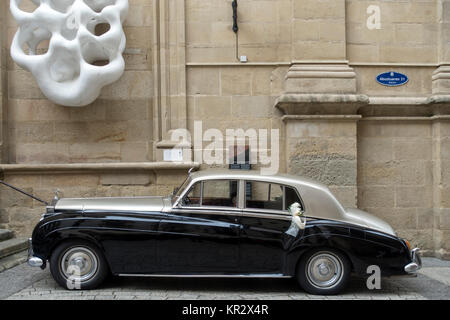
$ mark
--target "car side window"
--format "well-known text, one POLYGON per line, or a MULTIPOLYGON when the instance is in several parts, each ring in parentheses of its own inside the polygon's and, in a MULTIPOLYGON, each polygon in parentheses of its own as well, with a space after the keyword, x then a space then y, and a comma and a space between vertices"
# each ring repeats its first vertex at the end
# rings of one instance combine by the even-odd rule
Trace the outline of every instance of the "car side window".
POLYGON ((267 183, 265 182, 247 181, 246 186, 246 208, 259 209, 278 210, 283 211, 283 186, 277 184, 267 183))
POLYGON ((189 191, 184 197, 182 201, 182 205, 185 206, 193 206, 195 207, 200 206, 201 200, 201 182, 199 182, 193 185, 189 191))
POLYGON ((303 210, 303 206, 301 201, 295 189, 286 186, 285 189, 285 208, 286 210, 293 204, 297 202, 298 203, 302 206, 302 210, 303 210))
POLYGON ((201 205, 204 206, 234 207, 237 207, 237 200, 238 180, 208 180, 203 182, 203 190, 202 201, 201 205))
POLYGON ((222 207, 237 207, 238 185, 238 180, 206 180, 208 181, 199 182, 194 185, 184 197, 182 202, 182 206, 189 207, 209 206, 222 207))

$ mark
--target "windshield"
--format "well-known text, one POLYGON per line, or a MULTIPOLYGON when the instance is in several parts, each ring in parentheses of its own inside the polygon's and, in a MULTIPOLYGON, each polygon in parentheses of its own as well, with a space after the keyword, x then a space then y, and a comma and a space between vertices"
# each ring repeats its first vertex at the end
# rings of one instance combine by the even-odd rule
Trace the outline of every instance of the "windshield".
POLYGON ((190 183, 191 182, 191 178, 189 175, 188 177, 182 184, 179 188, 175 189, 173 194, 172 197, 172 203, 174 203, 178 200, 182 193, 185 189, 190 183))

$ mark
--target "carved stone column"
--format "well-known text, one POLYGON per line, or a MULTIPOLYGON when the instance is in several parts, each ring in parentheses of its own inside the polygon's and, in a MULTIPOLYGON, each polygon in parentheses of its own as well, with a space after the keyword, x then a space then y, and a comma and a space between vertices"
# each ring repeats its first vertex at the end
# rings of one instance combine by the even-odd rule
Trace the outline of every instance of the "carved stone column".
POLYGON ((288 172, 311 177, 329 185, 341 202, 346 206, 355 207, 357 200, 357 122, 361 116, 355 115, 360 106, 368 103, 368 97, 357 94, 356 75, 346 59, 346 37, 345 0, 327 0, 323 1, 307 0, 293 0, 292 34, 293 38, 292 63, 285 80, 285 91, 277 100, 275 106, 283 111, 286 131, 286 165, 288 172))
POLYGON ((433 74, 433 79, 432 77, 433 85, 433 94, 437 95, 444 94, 450 95, 450 23, 450 0, 439 0, 437 4, 438 8, 439 16, 438 20, 439 34, 439 41, 438 45, 439 55, 439 66, 433 74))
POLYGON ((8 54, 6 39, 7 31, 6 25, 7 1, 2 1, 0 4, 0 163, 5 163, 7 160, 7 118, 6 114, 7 90, 7 65, 6 54, 8 54))
POLYGON ((433 94, 432 99, 437 105, 434 107, 437 119, 433 124, 433 155, 434 177, 434 233, 433 238, 437 256, 446 259, 450 258, 450 178, 448 172, 450 172, 450 77, 450 0, 439 0, 437 4, 439 14, 438 18, 439 26, 439 66, 433 74, 432 81, 433 94))
POLYGON ((356 75, 353 69, 348 64, 346 53, 346 33, 345 0, 328 0, 322 1, 306 0, 293 0, 294 4, 292 27, 293 42, 292 47, 292 64, 286 78, 286 94, 320 94, 316 98, 325 98, 325 95, 336 94, 356 94, 356 75))
MULTIPOLYGON (((154 110, 155 120, 155 127, 154 132, 156 137, 158 137, 155 147, 155 161, 161 161, 164 157, 164 150, 172 148, 180 142, 171 140, 173 130, 187 128, 186 74, 186 69, 185 2, 182 0, 155 0, 153 12, 154 22, 154 40, 155 100, 155 106, 154 110)), ((180 148, 187 152, 183 152, 183 161, 191 161, 190 145, 186 144, 180 148)))

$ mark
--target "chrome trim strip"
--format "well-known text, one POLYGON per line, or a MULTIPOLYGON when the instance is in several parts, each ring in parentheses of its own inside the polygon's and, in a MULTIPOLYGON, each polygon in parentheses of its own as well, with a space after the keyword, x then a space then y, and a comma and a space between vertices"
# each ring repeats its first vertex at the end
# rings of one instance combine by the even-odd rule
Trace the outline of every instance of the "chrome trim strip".
MULTIPOLYGON (((236 210, 231 210, 221 211, 216 209, 216 211, 212 211, 202 208, 196 207, 189 210, 184 207, 182 208, 175 208, 170 211, 169 214, 182 214, 184 213, 189 214, 212 215, 224 215, 244 217, 250 217, 268 219, 274 219, 290 221, 292 218, 289 214, 275 213, 269 213, 271 212, 266 213, 264 212, 260 213, 256 211, 242 211, 238 209, 236 210)), ((315 220, 318 218, 307 217, 308 221, 315 220)))
POLYGON ((191 206, 186 206, 182 207, 174 208, 174 210, 179 210, 186 211, 184 210, 190 211, 188 210, 209 211, 213 211, 232 212, 241 212, 242 210, 238 208, 234 207, 230 207, 210 206, 201 206, 203 207, 198 206, 194 206, 190 207, 191 206))
POLYGON ((240 179, 239 181, 238 198, 238 208, 242 210, 243 207, 244 209, 245 201, 245 184, 244 180, 240 179))
POLYGON ((243 213, 239 210, 233 211, 226 211, 210 210, 212 211, 197 209, 193 209, 189 210, 187 209, 182 208, 178 209, 174 209, 168 214, 190 214, 211 215, 218 215, 237 216, 241 216, 242 214, 243 213))
POLYGON ((125 277, 149 277, 172 278, 292 278, 292 276, 288 276, 281 274, 246 274, 226 275, 204 274, 205 275, 199 274, 182 275, 180 274, 118 274, 118 276, 125 277))
POLYGON ((266 209, 261 209, 252 208, 248 209, 244 209, 242 210, 244 214, 249 213, 266 214, 270 214, 282 216, 292 216, 287 212, 289 211, 285 211, 266 209))
POLYGON ((250 217, 268 219, 273 219, 290 221, 293 218, 289 215, 286 215, 286 216, 278 214, 259 213, 248 213, 244 212, 242 216, 243 217, 250 217))
POLYGON ((381 277, 387 279, 392 280, 401 280, 407 278, 416 278, 417 276, 417 274, 413 273, 408 273, 410 274, 403 275, 387 276, 383 276, 381 277))

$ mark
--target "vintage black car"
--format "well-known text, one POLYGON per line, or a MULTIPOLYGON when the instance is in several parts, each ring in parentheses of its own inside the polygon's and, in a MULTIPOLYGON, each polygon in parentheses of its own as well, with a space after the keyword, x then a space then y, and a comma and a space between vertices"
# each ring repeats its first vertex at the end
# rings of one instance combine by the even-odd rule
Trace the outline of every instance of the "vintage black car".
POLYGON ((209 170, 190 174, 181 187, 168 197, 65 199, 55 200, 32 233, 29 265, 45 268, 49 261, 52 275, 61 286, 71 289, 91 289, 97 287, 110 273, 117 276, 188 277, 221 277, 296 278, 305 291, 315 294, 337 294, 347 285, 351 273, 367 276, 367 267, 374 265, 380 267, 382 276, 407 275, 422 267, 418 249, 411 249, 408 241, 399 238, 387 223, 363 211, 343 208, 326 186, 308 179, 287 175, 263 176, 254 171, 223 171, 209 170), (306 224, 303 228, 293 225, 293 216, 288 209, 293 203, 301 208, 306 224))

